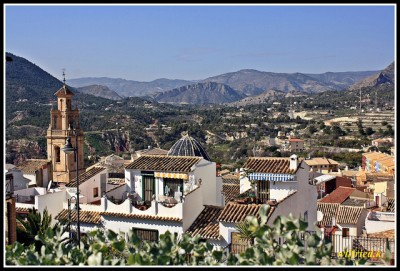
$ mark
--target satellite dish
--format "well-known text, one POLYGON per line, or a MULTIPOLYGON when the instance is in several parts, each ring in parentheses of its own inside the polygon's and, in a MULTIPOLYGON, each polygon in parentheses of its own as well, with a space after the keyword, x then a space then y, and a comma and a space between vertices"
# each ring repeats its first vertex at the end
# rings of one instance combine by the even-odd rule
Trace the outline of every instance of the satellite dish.
POLYGON ((318 222, 322 221, 323 217, 323 213, 321 211, 317 211, 317 220, 318 222))

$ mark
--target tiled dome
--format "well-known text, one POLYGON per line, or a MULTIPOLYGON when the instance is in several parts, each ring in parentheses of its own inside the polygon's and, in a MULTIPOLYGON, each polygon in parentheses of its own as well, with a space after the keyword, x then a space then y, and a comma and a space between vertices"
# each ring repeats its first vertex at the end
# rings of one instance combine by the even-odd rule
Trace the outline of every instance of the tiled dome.
POLYGON ((175 143, 168 152, 167 155, 170 156, 199 156, 209 161, 211 161, 210 157, 202 146, 197 140, 192 137, 189 136, 189 135, 185 135, 175 143))

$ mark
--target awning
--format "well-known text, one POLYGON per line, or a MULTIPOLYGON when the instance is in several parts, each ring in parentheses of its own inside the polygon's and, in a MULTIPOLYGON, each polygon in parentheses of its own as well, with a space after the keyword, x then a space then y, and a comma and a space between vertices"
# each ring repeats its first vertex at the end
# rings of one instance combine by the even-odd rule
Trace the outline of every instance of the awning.
POLYGON ((289 174, 283 174, 265 173, 250 173, 248 177, 249 177, 249 180, 255 180, 274 181, 294 181, 294 179, 295 175, 289 174))
POLYGON ((169 178, 181 179, 186 180, 188 179, 188 174, 180 173, 175 173, 159 172, 154 172, 154 176, 156 177, 169 178))

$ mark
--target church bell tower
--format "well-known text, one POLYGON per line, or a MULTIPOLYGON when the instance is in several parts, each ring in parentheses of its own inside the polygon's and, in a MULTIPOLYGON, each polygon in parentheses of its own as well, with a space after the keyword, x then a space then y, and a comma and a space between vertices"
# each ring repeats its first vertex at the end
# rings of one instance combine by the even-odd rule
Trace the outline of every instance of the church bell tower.
POLYGON ((67 184, 76 177, 76 158, 75 153, 71 154, 66 154, 62 149, 66 143, 66 139, 70 137, 72 145, 77 151, 78 157, 78 174, 84 173, 84 139, 83 132, 80 127, 79 120, 79 112, 78 108, 72 109, 72 96, 75 94, 69 89, 65 83, 65 75, 63 72, 64 78, 64 84, 55 94, 57 97, 57 109, 52 108, 50 112, 50 124, 47 133, 47 153, 48 157, 52 162, 53 182, 62 182, 67 184))

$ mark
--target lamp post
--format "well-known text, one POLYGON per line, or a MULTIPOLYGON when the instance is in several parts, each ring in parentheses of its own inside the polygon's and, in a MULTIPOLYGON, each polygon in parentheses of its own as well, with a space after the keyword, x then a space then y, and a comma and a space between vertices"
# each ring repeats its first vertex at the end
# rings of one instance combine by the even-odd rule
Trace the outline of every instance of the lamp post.
POLYGON ((76 202, 76 198, 75 196, 71 196, 70 199, 66 200, 68 201, 68 217, 69 225, 68 223, 69 231, 69 238, 72 239, 71 224, 72 221, 71 212, 72 199, 75 199, 76 202))
MULTIPOLYGON (((78 144, 77 140, 78 136, 76 130, 75 132, 75 148, 74 148, 71 143, 71 139, 69 136, 66 140, 66 143, 62 149, 66 154, 70 154, 74 153, 75 155, 76 169, 76 190, 77 188, 76 195, 76 199, 77 219, 77 239, 79 249, 80 247, 80 220, 79 213, 80 215, 79 198, 79 191, 78 170, 78 144)), ((70 201, 69 204, 70 206, 70 201)))

